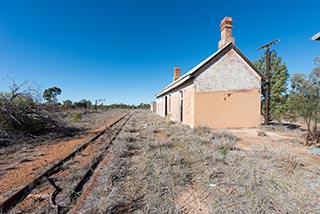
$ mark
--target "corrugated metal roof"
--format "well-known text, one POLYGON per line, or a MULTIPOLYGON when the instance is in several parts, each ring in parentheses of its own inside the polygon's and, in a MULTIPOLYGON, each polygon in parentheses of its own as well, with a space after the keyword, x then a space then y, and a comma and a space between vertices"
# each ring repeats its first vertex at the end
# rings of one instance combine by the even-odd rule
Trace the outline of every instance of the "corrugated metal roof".
POLYGON ((193 74, 197 71, 203 66, 222 52, 229 47, 234 48, 237 53, 261 76, 262 79, 265 79, 265 77, 253 64, 232 42, 229 42, 222 48, 217 51, 201 62, 179 78, 175 81, 166 86, 164 89, 154 96, 157 98, 179 86, 188 80, 191 79, 193 74))
POLYGON ((318 32, 318 33, 314 35, 311 39, 314 40, 320 40, 320 32, 318 32))

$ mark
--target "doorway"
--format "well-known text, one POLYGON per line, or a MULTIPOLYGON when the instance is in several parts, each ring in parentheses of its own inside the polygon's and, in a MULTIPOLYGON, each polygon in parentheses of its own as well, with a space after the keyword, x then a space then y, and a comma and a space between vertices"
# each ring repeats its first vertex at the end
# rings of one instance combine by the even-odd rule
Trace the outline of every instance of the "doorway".
POLYGON ((165 96, 165 115, 166 117, 168 113, 167 104, 168 103, 167 96, 165 96))

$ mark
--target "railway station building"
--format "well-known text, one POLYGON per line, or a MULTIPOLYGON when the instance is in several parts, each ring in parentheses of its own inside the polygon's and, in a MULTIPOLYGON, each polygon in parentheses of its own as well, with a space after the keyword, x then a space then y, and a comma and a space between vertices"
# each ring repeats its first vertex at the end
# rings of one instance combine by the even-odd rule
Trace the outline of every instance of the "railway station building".
POLYGON ((201 125, 213 128, 230 128, 253 127, 258 127, 260 123, 261 87, 261 82, 263 75, 254 65, 234 44, 235 40, 232 34, 232 27, 233 21, 231 17, 225 17, 220 23, 221 39, 218 43, 218 50, 186 73, 180 77, 181 70, 178 66, 174 68, 173 82, 168 85, 156 95, 156 113, 164 117, 168 117, 172 120, 179 121, 192 127, 201 125))

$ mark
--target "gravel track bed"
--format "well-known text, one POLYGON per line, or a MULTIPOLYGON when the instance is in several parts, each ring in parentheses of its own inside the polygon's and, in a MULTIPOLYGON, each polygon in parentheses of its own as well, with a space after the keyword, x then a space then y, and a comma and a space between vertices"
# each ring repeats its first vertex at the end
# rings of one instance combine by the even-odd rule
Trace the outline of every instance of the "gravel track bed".
MULTIPOLYGON (((80 138, 71 140, 57 142, 57 143, 50 142, 48 138, 48 144, 42 144, 38 146, 34 146, 31 151, 22 152, 25 150, 19 150, 10 155, 16 156, 16 159, 12 160, 14 167, 8 167, 0 174, 0 194, 1 192, 0 202, 14 193, 27 183, 54 164, 88 140, 99 131, 103 130, 108 123, 116 116, 125 113, 122 111, 111 111, 107 113, 105 112, 94 114, 92 115, 91 119, 94 119, 98 114, 100 119, 95 122, 92 122, 90 132, 80 138), (23 161, 19 160, 27 154, 27 158, 23 161), (17 158, 18 162, 14 163, 17 158)), ((48 198, 48 190, 44 189, 44 194, 38 194, 34 197, 28 198, 34 201, 44 202, 43 198, 48 198)), ((89 146, 84 152, 84 156, 88 156, 88 159, 97 152, 95 148, 89 146), (88 154, 85 154, 86 150, 88 154)), ((89 116, 83 121, 89 121, 89 116)))

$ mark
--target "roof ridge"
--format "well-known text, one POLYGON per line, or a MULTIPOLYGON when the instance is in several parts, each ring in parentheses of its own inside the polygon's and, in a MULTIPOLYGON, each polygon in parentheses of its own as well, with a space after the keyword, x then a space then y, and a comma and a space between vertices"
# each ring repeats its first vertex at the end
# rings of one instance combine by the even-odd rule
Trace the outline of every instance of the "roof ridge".
MULTIPOLYGON (((170 87, 176 84, 180 81, 185 78, 189 75, 193 73, 197 70, 204 64, 215 56, 223 50, 233 42, 230 42, 228 43, 220 49, 215 52, 203 60, 195 66, 192 68, 187 72, 181 76, 176 80, 170 83, 166 86, 157 94, 155 96, 157 97, 161 95, 167 91, 170 87)), ((176 87, 183 83, 184 81, 182 82, 176 86, 176 87)))
POLYGON ((218 50, 202 61, 176 80, 167 85, 167 86, 157 94, 156 93, 155 97, 158 97, 168 92, 177 87, 191 78, 193 74, 197 71, 204 65, 209 61, 218 55, 230 46, 250 65, 258 74, 262 79, 265 79, 265 77, 263 73, 243 54, 235 45, 234 43, 230 42, 228 42, 228 43, 218 50))

